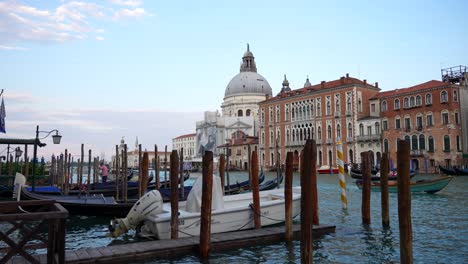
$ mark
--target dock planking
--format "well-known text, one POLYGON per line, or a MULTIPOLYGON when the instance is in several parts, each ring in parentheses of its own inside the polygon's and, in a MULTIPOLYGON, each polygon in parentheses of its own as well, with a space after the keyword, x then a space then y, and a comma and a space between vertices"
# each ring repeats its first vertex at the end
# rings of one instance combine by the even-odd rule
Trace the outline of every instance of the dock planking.
MULTIPOLYGON (((72 251, 66 251, 65 259, 65 263, 127 263, 131 261, 141 261, 151 259, 164 259, 178 257, 184 254, 197 254, 199 245, 199 237, 191 237, 174 240, 160 240, 148 241, 92 248, 85 248, 72 251)), ((279 242, 285 239, 284 231, 286 227, 282 226, 265 227, 260 229, 255 229, 224 233, 211 234, 210 252, 229 250, 249 246, 279 242)), ((335 226, 329 225, 314 225, 313 230, 313 236, 318 237, 326 234, 335 232, 335 226)), ((300 239, 300 224, 293 224, 293 238, 296 240, 300 239)), ((42 263, 46 263, 45 255, 33 255, 42 263)), ((20 256, 12 259, 9 263, 24 263, 20 260, 20 256)))

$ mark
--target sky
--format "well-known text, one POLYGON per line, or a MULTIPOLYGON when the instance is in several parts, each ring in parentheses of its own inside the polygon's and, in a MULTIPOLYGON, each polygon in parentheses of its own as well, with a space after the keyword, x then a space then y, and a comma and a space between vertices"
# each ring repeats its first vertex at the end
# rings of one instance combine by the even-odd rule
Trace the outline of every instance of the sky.
MULTIPOLYGON (((51 136, 42 140, 48 145, 37 152, 49 160, 50 155, 62 153, 67 149, 79 157, 81 144, 94 155, 109 160, 123 137, 132 151, 137 138, 143 149, 153 150, 156 143, 161 150, 166 145, 172 149, 172 138, 195 132, 195 122, 203 119, 203 112, 220 110, 226 86, 239 71, 242 56, 248 42, 255 57, 258 71, 270 83, 274 94, 279 92, 285 73, 293 89, 301 88, 308 76, 312 84, 337 79, 346 74, 372 83, 377 82, 382 91, 407 87, 431 80, 441 80, 441 69, 459 65, 467 65, 468 53, 468 1, 440 1, 434 0, 414 1, 177 1, 109 0, 71 1, 8 0, 0 2, 0 82, 6 109, 6 133, 0 137, 17 138, 35 138, 36 127, 45 132, 57 129, 63 137, 60 145, 53 145, 51 136)), ((4 155, 6 147, 0 145, 0 155, 4 155)), ((48 134, 40 132, 40 138, 48 134)))

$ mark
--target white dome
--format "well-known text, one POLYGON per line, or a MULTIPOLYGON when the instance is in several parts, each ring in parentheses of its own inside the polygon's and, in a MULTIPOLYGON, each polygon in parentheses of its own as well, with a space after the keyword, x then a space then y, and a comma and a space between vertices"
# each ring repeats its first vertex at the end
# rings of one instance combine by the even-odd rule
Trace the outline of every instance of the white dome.
POLYGON ((225 92, 225 98, 236 95, 254 94, 257 95, 267 95, 272 96, 272 89, 271 87, 265 78, 256 72, 244 71, 246 72, 241 72, 232 78, 232 79, 227 86, 225 92))

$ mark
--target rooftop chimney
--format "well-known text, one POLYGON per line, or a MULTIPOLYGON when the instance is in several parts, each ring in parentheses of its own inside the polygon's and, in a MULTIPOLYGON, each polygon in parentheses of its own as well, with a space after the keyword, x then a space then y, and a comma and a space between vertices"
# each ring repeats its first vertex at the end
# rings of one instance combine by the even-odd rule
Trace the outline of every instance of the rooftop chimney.
POLYGON ((326 81, 322 81, 321 84, 321 88, 324 88, 325 84, 324 86, 325 82, 326 81))
POLYGON ((378 88, 380 88, 378 86, 378 82, 375 82, 375 87, 378 88))
POLYGON ((341 77, 340 79, 341 83, 340 81, 341 85, 344 85, 345 81, 345 77, 341 77))
POLYGON ((349 73, 346 73, 346 79, 350 78, 349 77, 349 73))
POLYGON ((365 87, 367 84, 367 80, 365 79, 363 80, 365 87))

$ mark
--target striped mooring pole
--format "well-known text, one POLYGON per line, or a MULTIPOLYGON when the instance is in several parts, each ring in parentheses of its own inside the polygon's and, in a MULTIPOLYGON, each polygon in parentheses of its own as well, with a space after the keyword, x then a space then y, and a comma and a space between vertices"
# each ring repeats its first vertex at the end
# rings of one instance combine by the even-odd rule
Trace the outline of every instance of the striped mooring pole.
POLYGON ((341 141, 337 141, 336 145, 337 149, 337 159, 338 169, 339 173, 338 173, 340 188, 341 186, 341 198, 343 209, 347 209, 347 208, 346 185, 344 167, 343 156, 342 146, 342 142, 341 141))

